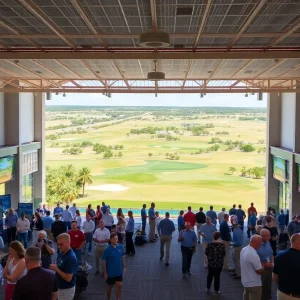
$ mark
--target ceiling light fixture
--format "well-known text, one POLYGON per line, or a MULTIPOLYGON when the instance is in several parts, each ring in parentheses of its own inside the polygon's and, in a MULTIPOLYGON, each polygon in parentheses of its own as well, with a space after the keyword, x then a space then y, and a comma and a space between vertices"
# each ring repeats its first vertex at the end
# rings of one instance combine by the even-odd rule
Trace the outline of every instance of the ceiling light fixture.
POLYGON ((245 93, 245 97, 248 97, 248 93, 245 93))
POLYGON ((203 93, 200 93, 200 98, 203 98, 203 93))
POLYGON ((154 65, 154 72, 148 72, 147 77, 148 80, 156 81, 165 80, 165 73, 163 72, 159 72, 158 69, 158 64, 157 60, 155 60, 153 61, 154 65))
POLYGON ((64 91, 63 96, 64 97, 66 97, 66 93, 64 91))
POLYGON ((167 32, 159 31, 149 31, 141 34, 140 35, 140 41, 139 45, 144 48, 164 48, 170 46, 170 37, 168 33, 167 32))

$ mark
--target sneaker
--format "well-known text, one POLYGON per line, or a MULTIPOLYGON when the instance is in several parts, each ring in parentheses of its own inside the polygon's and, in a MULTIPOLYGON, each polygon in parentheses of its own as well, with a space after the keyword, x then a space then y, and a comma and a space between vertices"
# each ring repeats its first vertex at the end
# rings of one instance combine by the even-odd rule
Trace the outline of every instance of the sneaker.
POLYGON ((206 292, 209 293, 210 293, 210 289, 206 288, 206 292))
POLYGON ((169 263, 164 264, 167 266, 169 266, 169 263))
POLYGON ((219 291, 215 291, 214 295, 221 295, 221 292, 219 291))
POLYGON ((234 277, 238 275, 234 272, 235 273, 232 273, 229 275, 234 277))
POLYGON ((161 256, 160 259, 161 261, 163 258, 163 256, 161 256))
POLYGON ((91 253, 88 253, 88 256, 91 256, 91 253))
POLYGON ((198 241, 198 244, 200 244, 200 241, 198 241))
POLYGON ((183 277, 181 278, 186 279, 186 274, 183 274, 183 277))

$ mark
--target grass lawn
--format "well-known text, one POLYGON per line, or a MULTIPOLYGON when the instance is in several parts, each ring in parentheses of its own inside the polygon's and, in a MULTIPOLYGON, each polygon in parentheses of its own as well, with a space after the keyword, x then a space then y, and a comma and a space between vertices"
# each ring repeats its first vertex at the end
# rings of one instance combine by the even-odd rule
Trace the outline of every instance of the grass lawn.
MULTIPOLYGON (((165 139, 153 138, 148 134, 128 134, 131 129, 144 128, 148 126, 156 126, 160 127, 175 126, 182 129, 181 124, 187 122, 177 118, 171 121, 156 121, 150 116, 143 120, 130 120, 123 123, 95 130, 88 129, 86 134, 65 135, 56 141, 60 144, 87 141, 109 145, 123 144, 122 158, 115 157, 108 159, 103 159, 103 154, 95 154, 91 147, 83 149, 83 153, 79 155, 66 155, 60 154, 64 148, 51 148, 52 141, 47 141, 46 160, 49 167, 58 167, 65 164, 73 164, 76 168, 89 167, 93 176, 93 187, 106 184, 119 184, 128 188, 124 191, 117 192, 90 190, 86 189, 87 194, 85 198, 76 200, 78 206, 85 206, 90 203, 95 206, 104 201, 113 207, 134 208, 140 208, 142 204, 146 203, 148 207, 152 201, 156 203, 157 209, 185 209, 190 203, 196 210, 202 205, 206 210, 211 204, 218 210, 231 207, 233 203, 242 204, 244 208, 248 208, 250 202, 254 202, 259 211, 263 211, 265 207, 265 192, 264 179, 256 179, 240 176, 240 171, 243 166, 249 168, 265 165, 265 154, 255 152, 245 153, 238 150, 230 151, 223 151, 226 147, 223 143, 219 151, 197 155, 193 155, 198 149, 213 146, 209 143, 212 137, 217 137, 223 140, 241 141, 253 143, 256 148, 265 146, 257 144, 259 140, 265 139, 265 123, 257 121, 240 121, 236 119, 219 119, 215 118, 195 121, 200 124, 213 123, 216 127, 209 129, 210 135, 206 136, 192 136, 190 132, 185 130, 183 135, 177 135, 181 140, 173 141, 166 141, 165 139), (173 161, 167 159, 165 154, 176 153, 181 158, 173 161), (216 132, 228 131, 229 135, 216 135, 216 132), (237 171, 232 174, 228 171, 230 167, 235 167, 237 171)), ((51 125, 58 125, 57 121, 52 121, 51 125)), ((113 154, 118 154, 119 150, 115 150, 113 154)))

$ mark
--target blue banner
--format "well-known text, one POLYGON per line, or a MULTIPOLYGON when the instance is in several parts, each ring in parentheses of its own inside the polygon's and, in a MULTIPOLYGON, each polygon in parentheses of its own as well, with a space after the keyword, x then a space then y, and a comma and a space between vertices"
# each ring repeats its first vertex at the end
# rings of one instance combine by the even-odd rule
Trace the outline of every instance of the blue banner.
POLYGON ((2 206, 3 212, 4 212, 11 208, 11 195, 9 194, 5 194, 7 195, 0 195, 0 199, 2 202, 2 206))
POLYGON ((18 203, 18 216, 20 217, 22 212, 24 212, 27 218, 30 219, 32 218, 33 212, 33 204, 31 203, 18 203))

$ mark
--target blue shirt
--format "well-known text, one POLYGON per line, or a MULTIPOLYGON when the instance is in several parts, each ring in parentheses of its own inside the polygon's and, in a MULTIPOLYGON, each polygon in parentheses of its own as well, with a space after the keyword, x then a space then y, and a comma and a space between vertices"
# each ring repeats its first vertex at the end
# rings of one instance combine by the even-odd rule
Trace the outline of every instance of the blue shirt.
POLYGON ((179 235, 180 239, 183 235, 184 239, 181 241, 181 245, 185 247, 195 247, 195 243, 197 242, 197 237, 194 231, 190 230, 188 232, 185 228, 185 230, 182 230, 179 235))
POLYGON ((62 214, 63 210, 61 207, 56 207, 55 209, 54 207, 53 215, 58 214, 62 214))
POLYGON ((237 228, 234 228, 232 236, 232 243, 233 247, 237 247, 242 246, 243 242, 243 232, 240 227, 235 227, 237 228))
POLYGON ((129 218, 126 228, 125 232, 126 231, 127 232, 134 232, 134 218, 129 218))
POLYGON ((213 241, 213 234, 216 230, 217 231, 216 225, 212 224, 208 225, 206 223, 202 225, 199 231, 205 235, 203 238, 203 243, 209 243, 213 241))
POLYGON ((223 220, 225 221, 221 222, 220 227, 220 232, 221 238, 223 241, 227 241, 230 242, 231 240, 230 230, 228 225, 227 221, 223 220))
POLYGON ((257 219, 255 215, 251 215, 249 218, 249 223, 251 226, 255 226, 256 224, 257 219))
POLYGON ((162 234, 160 235, 165 235, 172 236, 172 234, 175 230, 175 228, 174 224, 170 219, 166 218, 164 218, 164 219, 160 221, 158 227, 158 231, 162 234))
POLYGON ((71 281, 69 282, 66 281, 59 276, 58 273, 55 274, 57 283, 59 289, 68 289, 74 287, 76 283, 77 260, 76 256, 72 249, 69 250, 69 251, 64 254, 60 252, 57 257, 56 263, 59 269, 63 272, 67 274, 73 274, 71 281))
POLYGON ((147 209, 143 208, 141 210, 141 216, 142 218, 146 218, 147 214, 146 215, 146 210, 147 209))
POLYGON ((241 209, 237 209, 235 214, 237 217, 238 222, 240 222, 244 221, 244 217, 246 216, 244 211, 241 209))
POLYGON ((284 226, 286 221, 286 214, 280 214, 278 217, 278 222, 280 226, 284 226))
POLYGON ((122 258, 124 254, 123 251, 123 247, 121 244, 117 244, 116 247, 111 246, 113 245, 108 245, 103 254, 102 259, 104 261, 106 261, 106 270, 108 278, 121 276, 123 275, 122 258))
POLYGON ((148 213, 149 218, 151 219, 155 219, 156 218, 154 209, 153 208, 149 208, 148 213))
POLYGON ((51 227, 54 221, 52 217, 48 216, 42 218, 43 222, 43 225, 44 229, 51 229, 51 227))
POLYGON ((70 211, 66 209, 67 210, 63 210, 62 215, 63 221, 66 222, 71 222, 72 220, 72 216, 70 211))
POLYGON ((103 214, 105 214, 108 207, 109 206, 105 205, 101 207, 101 210, 103 214))
POLYGON ((257 251, 257 253, 259 256, 262 263, 269 262, 271 262, 271 259, 273 255, 273 251, 270 243, 269 241, 264 243, 262 243, 260 247, 257 251))
POLYGON ((5 219, 5 225, 8 226, 12 227, 16 227, 16 226, 18 219, 18 215, 15 213, 11 214, 8 214, 5 219))
POLYGON ((178 226, 183 226, 184 228, 185 224, 184 219, 182 215, 179 215, 177 220, 178 222, 178 226))
POLYGON ((210 210, 206 212, 206 216, 209 217, 210 217, 212 223, 216 225, 217 223, 217 215, 215 211, 211 210, 210 210))

